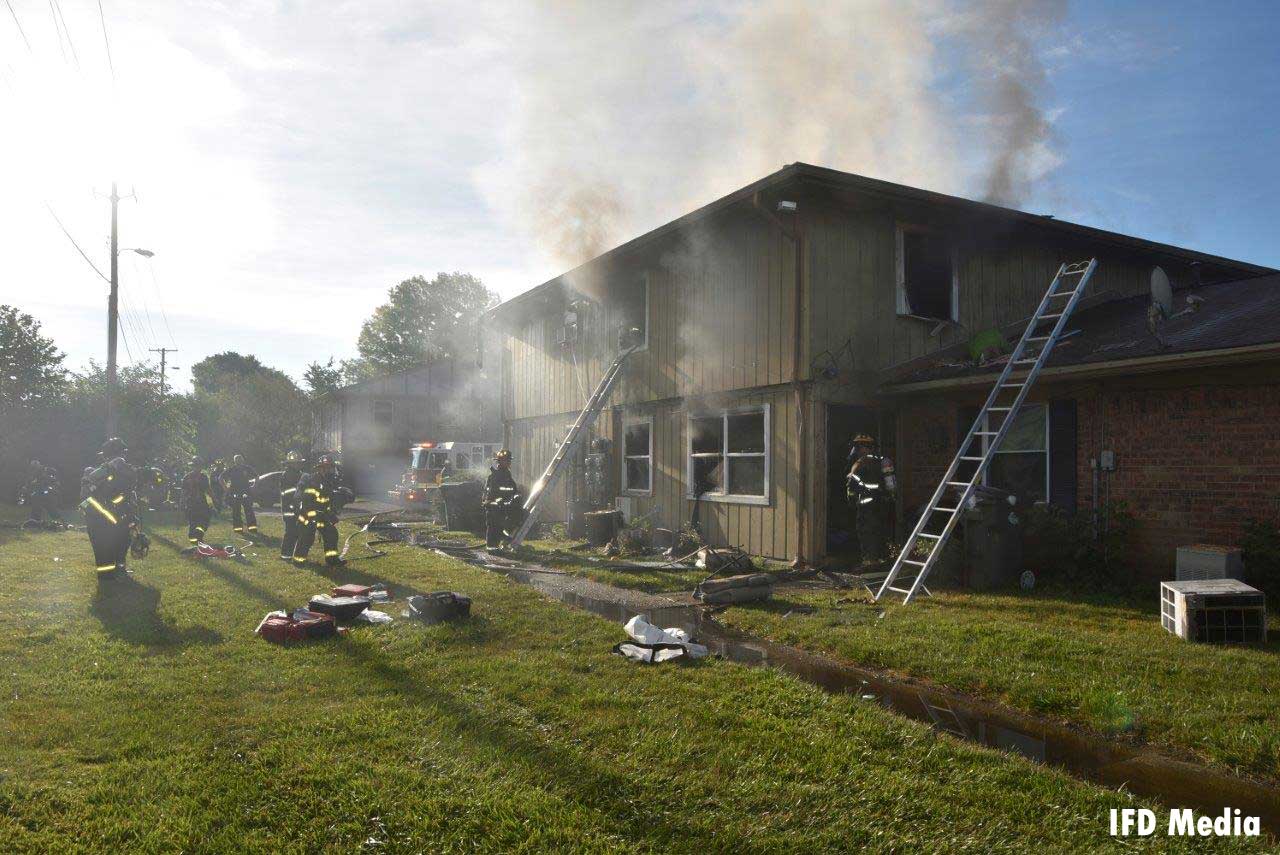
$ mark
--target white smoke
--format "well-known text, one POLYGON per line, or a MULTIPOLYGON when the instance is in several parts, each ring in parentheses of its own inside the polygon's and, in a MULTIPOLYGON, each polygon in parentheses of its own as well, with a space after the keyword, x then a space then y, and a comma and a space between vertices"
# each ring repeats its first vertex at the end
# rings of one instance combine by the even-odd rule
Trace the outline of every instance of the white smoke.
POLYGON ((550 0, 518 8, 505 35, 516 54, 517 113, 513 118, 510 161, 495 167, 485 184, 508 189, 501 198, 554 266, 568 267, 797 160, 941 191, 1017 205, 1055 163, 1052 128, 1042 105, 1047 81, 1035 45, 1062 18, 1062 1, 1008 0, 973 5, 952 0, 740 0, 734 3, 648 4, 621 0, 550 0))

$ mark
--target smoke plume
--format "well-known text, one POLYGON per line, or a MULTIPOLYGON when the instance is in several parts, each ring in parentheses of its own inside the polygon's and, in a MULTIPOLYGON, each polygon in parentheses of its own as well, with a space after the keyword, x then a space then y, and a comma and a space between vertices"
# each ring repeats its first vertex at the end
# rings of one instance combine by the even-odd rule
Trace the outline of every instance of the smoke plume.
POLYGON ((917 186, 1016 205, 1056 163, 1051 124, 1043 109, 1047 79, 1035 45, 1062 17, 1061 1, 1007 0, 972 5, 955 0, 742 0, 733 3, 645 4, 622 0, 547 0, 523 7, 508 36, 516 51, 517 111, 512 125, 514 155, 491 185, 518 188, 509 207, 553 266, 561 270, 795 161, 804 161, 917 186))

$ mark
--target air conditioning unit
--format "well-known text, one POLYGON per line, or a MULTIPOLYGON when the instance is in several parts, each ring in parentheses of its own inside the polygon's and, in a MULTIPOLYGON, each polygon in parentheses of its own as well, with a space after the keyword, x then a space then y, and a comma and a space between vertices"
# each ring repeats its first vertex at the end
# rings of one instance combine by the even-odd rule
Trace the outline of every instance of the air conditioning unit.
POLYGON ((1267 635, 1264 593, 1235 579, 1205 579, 1161 582, 1161 623, 1167 631, 1189 641, 1217 643, 1264 643, 1267 635))
POLYGON ((1206 544, 1196 544, 1178 547, 1176 551, 1176 562, 1175 579, 1181 581, 1212 579, 1234 579, 1239 580, 1243 578, 1243 564, 1241 552, 1238 548, 1206 544))

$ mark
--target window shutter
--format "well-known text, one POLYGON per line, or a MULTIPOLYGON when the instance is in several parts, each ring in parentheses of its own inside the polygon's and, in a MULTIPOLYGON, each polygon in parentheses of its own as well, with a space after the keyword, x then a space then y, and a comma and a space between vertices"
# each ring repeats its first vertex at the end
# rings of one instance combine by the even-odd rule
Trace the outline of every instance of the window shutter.
POLYGON ((1077 407, 1075 399, 1050 400, 1049 407, 1049 458, 1050 504, 1072 513, 1076 509, 1077 495, 1077 407))

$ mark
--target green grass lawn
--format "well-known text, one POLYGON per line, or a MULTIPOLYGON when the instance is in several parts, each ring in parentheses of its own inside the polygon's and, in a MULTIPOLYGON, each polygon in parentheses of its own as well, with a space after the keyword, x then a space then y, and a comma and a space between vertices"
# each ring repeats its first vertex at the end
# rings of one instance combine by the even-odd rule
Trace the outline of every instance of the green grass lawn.
MULTIPOLYGON (((496 575, 408 546, 339 571, 282 564, 268 545, 244 562, 191 560, 178 555, 186 536, 173 522, 152 525, 153 549, 130 580, 97 594, 85 534, 27 534, 0 528, 0 665, 5 676, 0 715, 0 836, 5 851, 623 851, 1092 851, 1122 844, 1107 837, 1108 808, 1139 804, 1130 796, 1079 782, 1021 759, 959 743, 849 696, 833 696, 779 673, 718 661, 671 667, 643 667, 609 654, 621 628, 551 601, 496 575), (442 589, 462 590, 476 600, 469 622, 429 627, 407 621, 354 629, 348 637, 282 649, 251 634, 267 610, 295 605, 341 581, 387 581, 397 594, 442 589)), ((1129 850, 1193 850, 1187 841, 1156 838, 1123 842, 1129 850)), ((1208 849, 1245 850, 1246 841, 1218 841, 1208 849)), ((216 521, 212 541, 227 528, 216 521)))
POLYGON ((742 630, 870 666, 895 671, 1111 734, 1126 734, 1155 742, 1180 755, 1190 754, 1272 781, 1280 780, 1280 641, 1254 647, 1198 645, 1179 640, 1160 627, 1157 605, 1139 605, 1108 597, 1066 598, 1048 592, 997 594, 942 592, 907 604, 870 604, 868 596, 848 592, 785 592, 766 604, 731 608, 720 619, 742 630))

